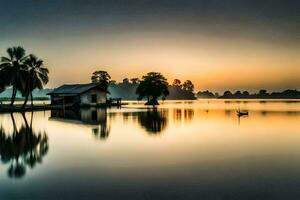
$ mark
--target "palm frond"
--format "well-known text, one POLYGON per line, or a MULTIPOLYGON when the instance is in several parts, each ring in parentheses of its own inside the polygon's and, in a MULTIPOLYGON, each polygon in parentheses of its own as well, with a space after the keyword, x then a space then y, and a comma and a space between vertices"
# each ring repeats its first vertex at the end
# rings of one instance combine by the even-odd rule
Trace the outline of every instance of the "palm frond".
POLYGON ((6 50, 10 58, 10 60, 13 60, 14 56, 14 52, 13 48, 9 48, 6 50))
POLYGON ((1 57, 1 62, 11 62, 11 59, 10 59, 6 57, 1 57))
POLYGON ((14 55, 17 60, 21 60, 25 55, 25 51, 26 52, 24 48, 20 46, 16 47, 13 47, 14 55))

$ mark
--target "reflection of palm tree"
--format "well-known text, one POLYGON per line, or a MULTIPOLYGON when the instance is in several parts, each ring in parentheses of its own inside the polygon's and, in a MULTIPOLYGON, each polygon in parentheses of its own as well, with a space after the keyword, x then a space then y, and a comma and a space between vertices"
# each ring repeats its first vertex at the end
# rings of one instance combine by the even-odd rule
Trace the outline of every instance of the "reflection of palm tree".
POLYGON ((156 109, 152 109, 151 111, 150 109, 146 111, 148 112, 139 112, 138 115, 138 120, 142 127, 144 127, 149 133, 154 134, 160 133, 162 130, 166 128, 167 122, 166 114, 165 112, 161 112, 156 109))
MULTIPOLYGON (((48 151, 48 138, 46 133, 35 133, 32 128, 32 119, 29 127, 26 118, 24 114, 22 114, 25 124, 23 124, 19 130, 17 130, 15 124, 14 125, 14 133, 11 135, 5 133, 3 127, 0 128, 0 149, 1 161, 4 163, 10 163, 10 168, 9 166, 8 173, 9 177, 20 178, 24 176, 26 172, 26 166, 33 168, 36 163, 40 163, 48 151)), ((12 119, 13 123, 15 122, 14 118, 12 113, 12 119)))

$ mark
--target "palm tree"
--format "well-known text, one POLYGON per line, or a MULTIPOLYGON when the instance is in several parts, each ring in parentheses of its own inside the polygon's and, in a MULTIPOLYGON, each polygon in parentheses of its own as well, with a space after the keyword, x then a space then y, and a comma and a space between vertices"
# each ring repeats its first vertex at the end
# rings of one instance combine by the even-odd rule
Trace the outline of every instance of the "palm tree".
POLYGON ((3 75, 0 69, 0 93, 1 93, 5 90, 6 84, 5 82, 7 82, 5 80, 6 78, 7 77, 3 75))
POLYGON ((11 85, 13 88, 11 102, 11 107, 14 103, 17 92, 18 88, 20 91, 24 89, 25 82, 25 78, 24 74, 26 69, 24 62, 25 61, 27 57, 25 54, 25 49, 19 46, 17 47, 8 48, 7 51, 8 57, 1 57, 1 62, 0 67, 1 73, 6 75, 7 80, 4 82, 8 85, 11 85))
POLYGON ((37 88, 39 89, 43 89, 43 86, 47 84, 49 80, 48 74, 49 70, 44 66, 43 61, 32 54, 30 54, 24 63, 26 64, 27 68, 27 80, 25 85, 25 89, 23 93, 25 97, 23 108, 24 108, 27 103, 30 94, 31 98, 31 104, 33 107, 33 102, 32 91, 37 88))

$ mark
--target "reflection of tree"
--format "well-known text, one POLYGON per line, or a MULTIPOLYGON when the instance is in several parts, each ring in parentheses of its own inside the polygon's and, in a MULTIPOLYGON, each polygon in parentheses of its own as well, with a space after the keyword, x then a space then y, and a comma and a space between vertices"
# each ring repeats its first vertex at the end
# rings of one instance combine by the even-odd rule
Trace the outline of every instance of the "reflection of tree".
POLYGON ((110 126, 108 126, 107 121, 106 119, 100 122, 98 127, 97 128, 93 128, 92 131, 93 133, 96 137, 101 139, 104 140, 108 138, 110 131, 110 126))
POLYGON ((174 109, 173 112, 173 118, 175 122, 182 122, 184 120, 185 122, 189 122, 193 119, 194 115, 194 110, 192 109, 174 109))
POLYGON ((32 115, 30 124, 29 126, 24 114, 22 114, 25 124, 22 124, 21 128, 17 130, 13 114, 11 114, 12 120, 14 128, 12 134, 7 134, 2 126, 0 128, 0 151, 1 161, 5 164, 10 162, 10 166, 8 172, 9 177, 14 178, 20 178, 24 176, 26 172, 26 166, 33 168, 37 163, 41 163, 43 157, 47 154, 49 146, 48 145, 48 139, 46 133, 34 132, 32 128, 32 115))
POLYGON ((110 125, 108 123, 107 110, 105 109, 97 109, 96 112, 98 113, 97 116, 97 125, 99 125, 95 128, 92 128, 92 131, 96 138, 103 140, 107 139, 109 137, 110 129, 110 125))
POLYGON ((166 111, 159 111, 156 109, 150 109, 146 111, 148 112, 138 112, 138 120, 142 127, 146 129, 150 134, 155 134, 159 133, 166 128, 167 124, 166 111))

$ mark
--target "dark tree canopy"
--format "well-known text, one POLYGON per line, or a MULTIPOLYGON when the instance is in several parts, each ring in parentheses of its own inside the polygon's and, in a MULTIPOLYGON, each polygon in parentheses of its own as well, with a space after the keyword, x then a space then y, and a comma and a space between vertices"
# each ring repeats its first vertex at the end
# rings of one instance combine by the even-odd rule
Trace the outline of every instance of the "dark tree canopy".
POLYGON ((128 78, 124 78, 123 81, 124 82, 122 83, 129 84, 129 79, 128 78))
POLYGON ((139 79, 137 78, 131 78, 130 80, 132 84, 136 84, 139 83, 139 79))
POLYGON ((117 83, 116 80, 111 80, 110 79, 109 84, 114 85, 117 83))
MULTIPOLYGON (((23 106, 24 108, 26 104, 30 94, 32 98, 32 91, 37 88, 39 89, 43 89, 43 86, 48 83, 49 79, 48 75, 49 71, 43 64, 43 61, 32 54, 26 56, 26 52, 23 47, 17 46, 19 47, 12 47, 7 49, 7 57, 1 57, 0 70, 0 92, 8 86, 12 86, 12 90, 11 105, 13 105, 16 97, 17 91, 20 91, 25 98, 23 106)), ((31 101, 31 102, 33 106, 33 101, 31 101)))
POLYGON ((94 83, 99 83, 103 89, 107 91, 108 87, 111 77, 108 73, 109 72, 103 71, 96 71, 92 74, 91 79, 91 81, 94 83))
POLYGON ((225 91, 223 95, 224 98, 231 98, 233 94, 229 91, 225 91))
POLYGON ((242 92, 243 96, 248 97, 250 95, 248 91, 243 91, 243 94, 242 92))
POLYGON ((0 72, 0 93, 2 93, 5 89, 6 86, 5 81, 3 81, 5 77, 1 74, 1 70, 0 72))
POLYGON ((178 79, 174 79, 173 83, 172 84, 173 87, 179 87, 180 89, 181 85, 181 81, 178 79))
POLYGON ((25 63, 27 69, 25 74, 27 78, 26 79, 25 86, 22 92, 23 96, 25 96, 23 107, 26 105, 29 95, 31 95, 31 104, 33 107, 33 102, 32 93, 34 89, 43 89, 44 85, 46 85, 49 81, 49 76, 48 78, 49 71, 44 65, 42 60, 38 58, 34 55, 30 54, 24 63, 25 63))
POLYGON ((211 92, 207 90, 205 91, 200 91, 197 93, 197 97, 200 98, 215 98, 215 95, 211 92))
POLYGON ((161 74, 157 72, 150 72, 146 74, 148 75, 143 76, 141 81, 139 85, 136 90, 136 94, 138 94, 138 100, 142 100, 143 98, 147 98, 146 106, 147 105, 158 105, 158 101, 157 100, 161 95, 164 100, 169 94, 168 85, 167 79, 161 74))
POLYGON ((17 46, 19 47, 14 47, 8 48, 6 52, 7 52, 8 56, 6 57, 1 57, 1 62, 0 67, 1 73, 5 75, 6 79, 3 79, 6 86, 12 86, 13 88, 12 96, 11 101, 11 105, 15 104, 14 103, 17 92, 17 90, 24 90, 25 87, 26 77, 24 72, 26 72, 26 66, 24 63, 26 59, 27 58, 25 49, 23 47, 17 46))
POLYGON ((241 95, 242 94, 241 91, 237 90, 239 91, 237 91, 233 94, 237 95, 241 95))
POLYGON ((267 93, 268 92, 264 89, 261 89, 259 92, 260 95, 266 95, 267 93))
POLYGON ((188 91, 193 92, 194 91, 194 87, 193 83, 189 80, 186 80, 182 85, 182 89, 188 91))

